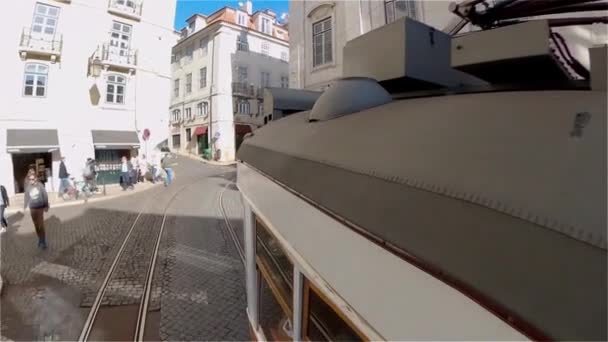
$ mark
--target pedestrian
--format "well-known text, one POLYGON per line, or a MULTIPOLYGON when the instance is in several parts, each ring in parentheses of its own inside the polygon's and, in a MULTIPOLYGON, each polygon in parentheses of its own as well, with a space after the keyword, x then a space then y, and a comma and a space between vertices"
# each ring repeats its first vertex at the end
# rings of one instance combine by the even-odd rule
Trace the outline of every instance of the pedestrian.
POLYGON ((131 183, 131 177, 132 165, 128 160, 126 156, 121 157, 122 164, 121 162, 121 177, 122 181, 123 191, 132 186, 131 183))
POLYGON ((48 196, 43 184, 39 182, 37 175, 31 175, 28 179, 28 189, 24 196, 24 210, 29 207, 32 219, 38 238, 38 247, 43 249, 47 248, 44 225, 44 212, 48 212, 49 208, 48 196))
POLYGON ((171 184, 172 176, 172 170, 171 165, 168 159, 168 156, 165 156, 161 161, 161 165, 162 169, 166 172, 165 182, 165 186, 167 186, 171 184))
POLYGON ((31 175, 37 176, 35 169, 30 167, 30 168, 27 173, 23 183, 24 192, 27 192, 27 190, 29 186, 29 179, 31 175))
POLYGON ((148 167, 147 163, 146 156, 145 154, 142 154, 142 156, 139 160, 139 180, 142 182, 146 181, 145 180, 145 175, 146 175, 148 171, 148 167))
POLYGON ((69 175, 70 175, 67 171, 67 169, 65 165, 65 157, 61 156, 61 161, 59 167, 59 176, 60 182, 59 186, 58 197, 62 197, 66 191, 70 188, 69 175))
POLYGON ((6 232, 8 227, 8 223, 5 217, 5 210, 10 204, 6 189, 3 185, 0 185, 0 233, 4 233, 6 232))
POLYGON ((86 162, 85 160, 85 165, 82 172, 82 176, 85 184, 82 190, 87 192, 88 193, 92 192, 94 187, 93 184, 94 176, 95 178, 94 170, 92 162, 92 158, 87 158, 86 162))

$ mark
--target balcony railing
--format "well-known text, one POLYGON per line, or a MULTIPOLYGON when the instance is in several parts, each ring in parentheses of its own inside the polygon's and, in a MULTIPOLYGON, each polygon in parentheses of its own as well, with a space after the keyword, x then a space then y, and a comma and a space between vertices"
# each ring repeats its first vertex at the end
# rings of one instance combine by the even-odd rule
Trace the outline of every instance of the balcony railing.
POLYGON ((119 71, 123 71, 127 70, 134 73, 138 63, 138 55, 137 50, 133 49, 123 49, 116 47, 110 45, 110 43, 104 43, 101 48, 101 51, 98 50, 97 57, 99 57, 103 65, 107 68, 119 71))
POLYGON ((248 97, 255 97, 256 95, 256 88, 252 85, 250 85, 245 82, 232 82, 232 89, 233 95, 248 97))
POLYGON ((48 57, 53 62, 60 58, 62 50, 62 44, 63 42, 62 35, 57 33, 53 34, 48 34, 33 32, 30 27, 25 27, 23 30, 21 35, 19 51, 23 59, 25 59, 32 55, 40 57, 48 57))
POLYGON ((113 14, 126 17, 140 21, 142 12, 143 2, 142 0, 109 0, 108 7, 108 11, 113 14))

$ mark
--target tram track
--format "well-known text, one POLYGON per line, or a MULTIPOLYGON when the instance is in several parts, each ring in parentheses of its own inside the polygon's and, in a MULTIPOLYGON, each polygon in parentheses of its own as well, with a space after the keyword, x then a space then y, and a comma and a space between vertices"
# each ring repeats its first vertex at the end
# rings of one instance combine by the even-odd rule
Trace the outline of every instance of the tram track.
MULTIPOLYGON (((180 193, 189 186, 204 180, 207 176, 206 174, 204 178, 194 177, 186 181, 186 185, 179 187, 162 208, 162 220, 159 215, 145 213, 154 205, 159 205, 154 200, 156 196, 150 196, 146 202, 141 208, 129 228, 97 292, 78 339, 80 341, 85 341, 103 339, 103 323, 99 323, 114 314, 100 314, 108 301, 108 297, 112 295, 113 288, 112 283, 123 281, 124 272, 121 268, 130 263, 131 258, 144 254, 147 259, 147 264, 145 278, 137 280, 138 294, 137 303, 126 307, 126 318, 119 324, 125 326, 119 336, 113 337, 122 340, 144 341, 146 334, 146 326, 155 278, 155 273, 158 263, 158 257, 168 218, 168 211, 180 193), (134 248, 140 247, 146 245, 143 252, 133 252, 134 248), (140 241, 142 232, 148 234, 146 241, 140 241), (136 313, 137 318, 134 323, 132 318, 136 313), (149 244, 148 239, 153 241, 153 246, 149 244), (154 236, 151 240, 148 236, 154 236)), ((242 263, 245 261, 243 248, 231 223, 223 202, 225 192, 233 181, 229 182, 220 192, 218 198, 219 209, 225 224, 229 239, 234 244, 242 263)), ((224 172, 223 176, 228 176, 224 172)))
MULTIPOLYGON (((153 203, 156 196, 150 196, 137 215, 124 238, 119 249, 112 262, 97 293, 86 320, 79 336, 79 341, 86 341, 90 340, 99 322, 99 314, 104 300, 108 295, 109 286, 114 278, 119 278, 117 271, 118 267, 121 262, 125 263, 130 261, 122 259, 128 257, 129 244, 141 244, 141 241, 135 241, 136 237, 136 231, 147 229, 154 230, 153 237, 154 245, 148 259, 145 279, 141 287, 141 295, 138 299, 137 319, 133 327, 126 330, 132 330, 128 334, 132 336, 132 341, 143 341, 144 338, 148 311, 150 304, 155 271, 162 238, 165 228, 167 220, 167 214, 169 209, 179 194, 192 183, 187 181, 185 185, 177 189, 163 208, 162 220, 159 227, 154 227, 154 214, 145 214, 146 210, 150 209, 150 204, 153 203)), ((121 336, 122 341, 128 339, 121 336)), ((198 179, 193 182, 201 181, 203 179, 198 179)))

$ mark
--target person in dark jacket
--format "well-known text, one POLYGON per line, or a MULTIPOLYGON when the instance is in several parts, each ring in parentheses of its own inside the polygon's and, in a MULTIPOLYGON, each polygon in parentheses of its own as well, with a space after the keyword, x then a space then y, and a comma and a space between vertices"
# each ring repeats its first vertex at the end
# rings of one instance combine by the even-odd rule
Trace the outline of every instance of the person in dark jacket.
POLYGON ((3 185, 0 185, 0 233, 4 233, 8 227, 8 223, 6 219, 4 214, 5 210, 10 204, 6 189, 3 185))
POLYGON ((44 249, 48 248, 47 247, 44 224, 44 212, 48 212, 49 208, 48 195, 43 184, 38 179, 37 175, 30 175, 28 178, 28 183, 27 190, 24 195, 24 210, 29 207, 31 213, 32 221, 33 221, 38 239, 38 247, 44 249))
POLYGON ((62 157, 61 160, 59 167, 59 177, 60 181, 58 195, 60 198, 64 193, 64 192, 68 190, 70 186, 69 177, 70 174, 67 171, 67 169, 64 162, 65 162, 65 157, 62 157))

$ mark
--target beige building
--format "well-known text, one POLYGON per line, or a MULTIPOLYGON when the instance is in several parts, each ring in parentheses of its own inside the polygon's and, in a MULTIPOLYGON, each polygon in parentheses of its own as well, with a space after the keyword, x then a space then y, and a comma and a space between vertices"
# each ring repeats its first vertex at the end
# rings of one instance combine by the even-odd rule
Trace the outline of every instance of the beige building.
POLYGON ((276 13, 269 10, 252 12, 252 4, 249 0, 240 9, 225 7, 208 16, 197 14, 187 19, 187 27, 182 30, 182 39, 173 47, 171 103, 169 110, 170 114, 169 141, 172 150, 183 153, 199 155, 222 161, 234 160, 236 151, 245 134, 264 122, 263 107, 263 89, 273 87, 288 87, 289 34, 286 28, 277 21, 276 13))

